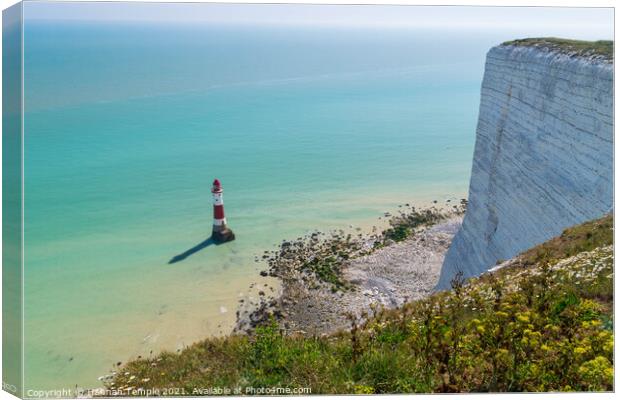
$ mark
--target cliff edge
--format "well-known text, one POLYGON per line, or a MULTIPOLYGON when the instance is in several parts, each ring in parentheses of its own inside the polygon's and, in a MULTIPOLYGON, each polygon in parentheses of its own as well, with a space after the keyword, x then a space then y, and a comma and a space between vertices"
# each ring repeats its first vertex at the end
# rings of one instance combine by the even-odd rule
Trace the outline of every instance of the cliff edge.
POLYGON ((580 42, 555 39, 527 39, 507 43, 494 47, 488 52, 481 92, 481 101, 469 193, 468 209, 461 228, 454 239, 444 261, 437 289, 446 289, 457 272, 462 271, 465 277, 476 276, 492 267, 500 260, 508 259, 533 246, 560 234, 567 227, 599 217, 611 211, 613 204, 613 57, 613 43, 606 42, 580 42))

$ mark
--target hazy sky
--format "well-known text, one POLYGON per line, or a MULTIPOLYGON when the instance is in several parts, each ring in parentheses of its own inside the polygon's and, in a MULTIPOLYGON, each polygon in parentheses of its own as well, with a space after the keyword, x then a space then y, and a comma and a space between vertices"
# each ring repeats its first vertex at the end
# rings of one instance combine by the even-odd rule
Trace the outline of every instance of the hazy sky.
POLYGON ((518 32, 527 35, 563 36, 588 39, 613 39, 613 8, 489 7, 405 6, 313 5, 274 4, 222 4, 188 3, 86 3, 40 2, 25 2, 25 19, 40 19, 141 21, 190 22, 248 24, 361 27, 468 29, 482 30, 495 29, 518 32))

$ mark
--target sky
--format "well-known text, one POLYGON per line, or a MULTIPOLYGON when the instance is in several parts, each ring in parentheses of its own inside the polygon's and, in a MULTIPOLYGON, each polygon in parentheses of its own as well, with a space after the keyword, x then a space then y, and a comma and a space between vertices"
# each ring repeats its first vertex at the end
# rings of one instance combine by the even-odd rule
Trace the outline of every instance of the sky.
POLYGON ((525 7, 484 7, 352 5, 254 4, 163 3, 146 3, 92 2, 82 3, 29 1, 24 4, 24 15, 27 20, 137 21, 162 22, 198 22, 216 24, 257 24, 278 25, 389 28, 423 28, 484 30, 497 29, 526 33, 530 35, 552 35, 588 39, 613 39, 613 8, 525 7))

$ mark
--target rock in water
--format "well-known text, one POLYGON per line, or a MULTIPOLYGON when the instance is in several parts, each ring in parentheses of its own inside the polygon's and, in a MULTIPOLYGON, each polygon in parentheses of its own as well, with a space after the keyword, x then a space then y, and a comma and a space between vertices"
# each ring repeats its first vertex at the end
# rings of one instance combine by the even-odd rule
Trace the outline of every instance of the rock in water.
POLYGON ((235 240, 235 236, 231 229, 224 229, 226 230, 218 231, 213 231, 212 234, 211 238, 212 238, 214 242, 219 244, 222 243, 235 240))

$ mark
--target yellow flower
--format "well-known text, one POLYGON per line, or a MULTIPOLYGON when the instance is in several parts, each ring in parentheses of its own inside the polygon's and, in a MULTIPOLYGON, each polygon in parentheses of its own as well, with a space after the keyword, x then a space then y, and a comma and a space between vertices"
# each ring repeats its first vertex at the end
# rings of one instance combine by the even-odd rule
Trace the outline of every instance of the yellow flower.
POLYGON ((582 354, 586 353, 587 350, 585 348, 581 347, 577 347, 574 349, 574 353, 579 355, 582 354))
POLYGON ((528 323, 529 321, 529 316, 522 314, 518 314, 517 319, 519 321, 523 323, 528 323))
POLYGON ((485 329, 483 325, 478 325, 476 328, 476 330, 479 332, 477 333, 483 334, 485 333, 485 329))
POLYGON ((603 346, 603 350, 606 352, 611 353, 613 352, 614 343, 613 338, 610 338, 603 346))
POLYGON ((549 351, 550 349, 550 347, 544 344, 541 346, 541 350, 545 351, 549 351))
POLYGON ((530 331, 529 336, 531 336, 533 338, 539 339, 543 336, 542 335, 540 332, 536 331, 530 331))
POLYGON ((374 392, 374 388, 370 386, 362 385, 355 385, 354 388, 354 392, 357 394, 373 394, 374 392))
POLYGON ((578 370, 583 379, 587 381, 593 381, 602 379, 610 384, 613 382, 613 367, 609 361, 605 357, 599 356, 594 359, 586 362, 581 365, 578 370))
POLYGON ((609 367, 605 369, 605 374, 606 376, 612 378, 609 380, 613 379, 614 371, 613 367, 609 367))
POLYGON ((610 337, 610 332, 608 331, 601 331, 598 335, 598 337, 602 339, 606 339, 609 335, 610 337))

